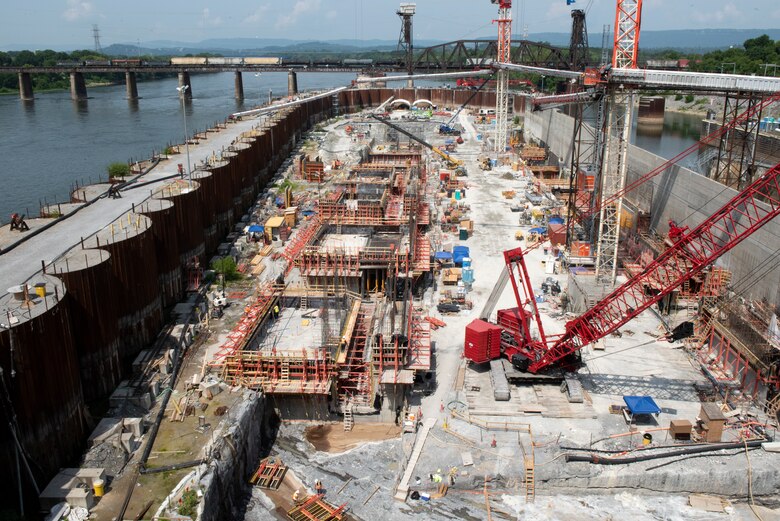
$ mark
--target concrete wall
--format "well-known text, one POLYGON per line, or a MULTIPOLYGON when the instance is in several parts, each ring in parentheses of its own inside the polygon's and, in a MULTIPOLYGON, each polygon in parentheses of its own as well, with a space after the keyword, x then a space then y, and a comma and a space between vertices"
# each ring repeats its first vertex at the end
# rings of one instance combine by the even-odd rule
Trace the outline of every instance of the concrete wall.
MULTIPOLYGON (((658 233, 665 235, 668 231, 668 220, 672 219, 693 228, 721 207, 738 192, 682 167, 674 166, 641 186, 627 196, 627 201, 645 211, 650 211, 652 218, 651 225, 658 233)), ((761 265, 766 262, 772 264, 780 252, 780 219, 775 219, 718 260, 716 264, 732 271, 733 275, 732 285, 738 294, 751 299, 765 299, 780 306, 780 265, 775 265, 772 269, 764 270, 761 265)), ((573 133, 573 118, 556 111, 544 111, 535 113, 526 112, 525 121, 526 133, 546 143, 555 154, 568 164, 571 158, 571 137, 573 133)), ((628 183, 664 163, 665 159, 632 145, 629 150, 629 170, 628 183)))
POLYGON ((247 391, 246 396, 239 409, 230 412, 235 422, 221 435, 212 448, 212 455, 219 453, 219 458, 214 457, 200 480, 199 487, 203 492, 203 512, 198 518, 202 521, 214 521, 239 518, 235 515, 243 508, 249 487, 248 481, 251 474, 256 469, 263 454, 267 453, 273 443, 276 425, 269 420, 267 403, 264 396, 247 391))

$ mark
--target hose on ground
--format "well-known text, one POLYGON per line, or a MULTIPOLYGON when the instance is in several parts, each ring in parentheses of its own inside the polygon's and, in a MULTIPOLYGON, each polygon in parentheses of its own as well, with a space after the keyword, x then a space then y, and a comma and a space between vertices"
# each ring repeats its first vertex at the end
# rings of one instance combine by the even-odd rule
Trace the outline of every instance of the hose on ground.
POLYGON ((649 453, 640 455, 617 458, 609 458, 601 456, 597 454, 577 454, 567 453, 565 457, 567 462, 587 462, 592 464, 607 465, 618 465, 646 461, 663 458, 676 457, 693 454, 718 451, 718 450, 731 449, 743 447, 759 447, 762 443, 772 440, 761 439, 750 441, 731 443, 722 443, 683 448, 672 452, 656 453, 649 453))

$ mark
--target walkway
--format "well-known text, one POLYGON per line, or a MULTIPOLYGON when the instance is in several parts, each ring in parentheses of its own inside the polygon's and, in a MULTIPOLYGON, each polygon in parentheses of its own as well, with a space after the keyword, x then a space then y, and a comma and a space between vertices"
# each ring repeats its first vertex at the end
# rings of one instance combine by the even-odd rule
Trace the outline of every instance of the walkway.
MULTIPOLYGON (((152 191, 170 181, 163 180, 141 188, 124 191, 120 199, 103 198, 23 243, 11 251, 0 256, 0 291, 25 281, 41 270, 41 261, 47 264, 78 244, 81 240, 108 226, 111 222, 132 209, 133 204, 138 205, 148 198, 152 191)), ((208 132, 208 140, 201 140, 199 144, 190 146, 190 157, 193 168, 216 152, 226 149, 237 136, 261 122, 263 118, 247 118, 215 133, 208 132)), ((178 162, 186 161, 186 155, 182 153, 162 162, 150 172, 141 178, 139 182, 148 182, 162 179, 176 174, 178 162)))

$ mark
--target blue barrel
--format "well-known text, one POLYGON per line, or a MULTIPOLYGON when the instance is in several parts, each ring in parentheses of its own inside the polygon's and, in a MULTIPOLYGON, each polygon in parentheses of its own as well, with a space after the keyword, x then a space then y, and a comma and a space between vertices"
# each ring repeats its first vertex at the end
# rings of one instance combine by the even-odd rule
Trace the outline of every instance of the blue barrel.
POLYGON ((462 260, 462 267, 470 267, 472 262, 472 259, 469 257, 464 257, 462 260))
POLYGON ((474 282, 474 273, 473 268, 469 267, 464 267, 461 274, 464 284, 470 284, 474 282))
POLYGON ((456 200, 460 200, 461 198, 461 192, 460 190, 456 190, 455 189, 454 194, 456 200))

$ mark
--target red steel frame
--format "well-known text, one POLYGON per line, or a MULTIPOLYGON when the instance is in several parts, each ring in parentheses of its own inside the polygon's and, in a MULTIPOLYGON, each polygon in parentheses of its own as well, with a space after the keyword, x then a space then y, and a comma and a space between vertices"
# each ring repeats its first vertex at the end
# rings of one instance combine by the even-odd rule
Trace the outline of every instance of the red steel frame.
POLYGON ((617 4, 615 24, 613 54, 612 63, 613 67, 636 69, 640 32, 640 28, 642 5, 642 0, 618 0, 617 4))
MULTIPOLYGON (((574 215, 577 221, 581 222, 599 213, 601 208, 614 204, 621 198, 651 179, 666 171, 681 160, 697 151, 704 146, 719 139, 728 132, 741 125, 747 120, 758 116, 765 108, 774 103, 780 101, 780 91, 766 98, 756 105, 748 109, 730 122, 704 137, 677 155, 661 164, 654 169, 628 184, 622 189, 594 205, 592 209, 588 209, 588 204, 584 205, 586 209, 582 211, 575 211, 574 215)), ((581 206, 578 200, 577 209, 581 206)))
MULTIPOLYGON (((548 346, 546 339, 540 342, 533 341, 529 334, 519 350, 531 360, 528 370, 535 373, 618 329, 692 277, 754 232, 780 214, 780 163, 738 194, 726 204, 694 229, 681 236, 676 243, 645 268, 642 272, 619 287, 578 318, 566 324, 566 332, 558 337, 553 344, 548 346), (654 294, 646 288, 661 288, 654 294)), ((523 284, 528 297, 532 296, 521 250, 515 262, 523 268, 523 284)), ((520 305, 519 295, 515 289, 516 296, 520 305)))

